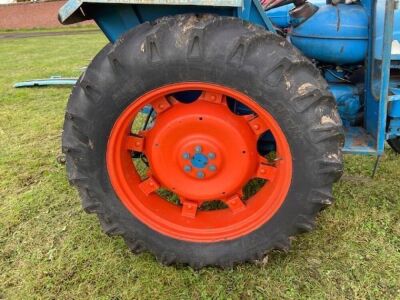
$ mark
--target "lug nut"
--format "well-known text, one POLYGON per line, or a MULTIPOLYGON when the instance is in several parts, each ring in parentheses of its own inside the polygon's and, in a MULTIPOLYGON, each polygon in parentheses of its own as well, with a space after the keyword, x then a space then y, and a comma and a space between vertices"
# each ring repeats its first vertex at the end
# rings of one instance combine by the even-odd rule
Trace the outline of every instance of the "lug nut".
POLYGON ((190 154, 186 152, 184 153, 183 153, 182 157, 187 160, 188 159, 190 159, 190 154))
POLYGON ((195 147, 195 152, 198 153, 202 152, 202 147, 199 145, 195 147))
POLYGON ((186 172, 190 172, 192 169, 193 168, 189 165, 185 165, 187 166, 184 166, 184 171, 186 172))
POLYGON ((218 168, 214 165, 211 165, 208 167, 210 171, 215 172, 217 169, 218 168))
POLYGON ((215 159, 216 158, 216 154, 212 152, 211 151, 208 155, 208 158, 211 159, 215 159))
POLYGON ((204 178, 205 174, 204 173, 200 171, 200 172, 197 173, 197 178, 201 179, 204 178))

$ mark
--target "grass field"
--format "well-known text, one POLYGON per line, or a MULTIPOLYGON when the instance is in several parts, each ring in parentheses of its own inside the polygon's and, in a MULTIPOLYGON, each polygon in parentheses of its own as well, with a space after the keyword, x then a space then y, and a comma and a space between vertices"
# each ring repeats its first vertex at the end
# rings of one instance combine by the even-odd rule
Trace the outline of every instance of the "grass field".
POLYGON ((238 266, 230 270, 211 268, 195 271, 189 268, 162 267, 150 254, 132 255, 120 238, 110 238, 102 233, 95 216, 85 214, 80 207, 80 201, 75 190, 69 186, 63 166, 56 163, 56 158, 60 153, 60 138, 65 106, 71 88, 12 89, 13 84, 18 81, 35 78, 45 78, 53 75, 78 76, 81 69, 107 42, 100 34, 0 40, 0 299, 222 299, 400 299, 400 157, 388 150, 375 180, 369 179, 375 158, 346 156, 346 177, 335 186, 336 204, 319 216, 317 229, 312 233, 295 238, 290 253, 273 252, 263 262, 238 266))
POLYGON ((9 33, 20 33, 39 32, 51 32, 68 31, 97 30, 101 30, 94 24, 87 24, 83 25, 78 23, 73 25, 56 27, 52 28, 37 28, 17 29, 0 29, 0 34, 9 33))

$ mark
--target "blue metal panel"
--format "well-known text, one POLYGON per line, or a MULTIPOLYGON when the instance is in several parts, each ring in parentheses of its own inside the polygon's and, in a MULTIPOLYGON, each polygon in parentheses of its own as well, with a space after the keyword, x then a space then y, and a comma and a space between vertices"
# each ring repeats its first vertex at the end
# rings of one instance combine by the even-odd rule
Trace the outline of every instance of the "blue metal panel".
POLYGON ((393 36, 394 14, 395 4, 394 0, 387 0, 385 7, 385 24, 383 36, 383 43, 381 71, 381 82, 378 118, 378 141, 377 145, 378 155, 384 154, 384 149, 386 138, 387 114, 390 79, 391 51, 393 36))
POLYGON ((388 116, 392 118, 400 118, 400 94, 393 96, 390 97, 388 113, 388 116))
MULTIPOLYGON (((59 15, 59 21, 64 24, 66 21, 78 11, 82 4, 83 3, 79 0, 69 0, 63 5, 59 11, 58 17, 59 15)), ((82 17, 84 20, 83 16, 82 17)))
MULTIPOLYGON (((375 32, 374 37, 375 39, 374 56, 377 59, 382 59, 382 52, 383 48, 380 46, 383 44, 384 32, 384 27, 387 26, 385 19, 385 3, 378 2, 379 4, 378 9, 376 14, 375 27, 375 32)), ((400 10, 396 9, 395 12, 393 31, 393 40, 400 40, 400 10)), ((399 59, 400 55, 397 54, 392 57, 392 59, 399 59)))
POLYGON ((369 44, 369 53, 367 61, 367 70, 365 80, 365 115, 364 119, 366 131, 376 139, 376 154, 381 156, 384 152, 384 147, 387 136, 386 132, 387 124, 388 96, 390 80, 391 50, 393 35, 394 13, 394 0, 378 0, 374 5, 368 1, 362 2, 366 7, 367 11, 373 13, 370 16, 370 23, 374 25, 370 27, 370 37, 376 37, 383 36, 383 39, 370 39, 369 44), (384 27, 378 24, 384 19, 384 27), (378 50, 381 55, 374 55, 378 50))
POLYGON ((97 5, 90 10, 91 14, 98 25, 110 41, 114 42, 125 32, 141 23, 131 5, 125 5, 111 4, 109 5, 97 5))
MULTIPOLYGON (((371 90, 372 82, 372 77, 373 73, 372 68, 374 62, 373 57, 374 40, 369 38, 368 49, 368 56, 366 60, 366 68, 367 72, 365 72, 365 86, 364 93, 365 91, 364 101, 365 105, 364 114, 364 127, 373 137, 377 138, 378 111, 378 103, 374 97, 371 90)), ((375 6, 372 2, 372 0, 364 0, 361 2, 364 7, 369 17, 369 24, 374 24, 374 16, 376 12, 375 6)), ((369 26, 369 37, 373 36, 375 31, 374 26, 369 26)))
POLYGON ((400 136, 400 118, 392 118, 390 122, 388 127, 387 138, 388 139, 393 139, 400 136))
POLYGON ((237 14, 236 16, 240 18, 248 21, 254 24, 257 24, 264 27, 270 31, 275 33, 276 32, 270 20, 265 13, 259 1, 260 0, 243 0, 243 6, 239 8, 237 8, 237 14))
POLYGON ((273 24, 281 28, 288 28, 290 25, 290 20, 289 11, 295 6, 292 4, 276 8, 266 12, 267 15, 270 19, 273 24))
POLYGON ((88 4, 105 4, 110 5, 114 4, 135 5, 146 5, 165 6, 170 5, 183 6, 187 5, 192 6, 203 6, 226 7, 242 7, 242 0, 69 0, 64 6, 62 6, 59 12, 59 20, 64 24, 70 24, 82 21, 87 19, 80 9, 83 5, 88 4))
POLYGON ((377 155, 376 146, 376 139, 367 133, 364 128, 358 127, 350 127, 345 129, 345 145, 342 151, 347 154, 370 155, 377 155))
POLYGON ((231 16, 236 13, 236 9, 228 7, 196 6, 184 6, 162 5, 155 6, 151 5, 136 5, 114 4, 93 4, 88 10, 90 15, 96 22, 110 41, 115 42, 123 33, 140 24, 147 21, 153 21, 166 15, 173 15, 189 13, 209 13, 226 16, 231 16))
POLYGON ((90 15, 96 22, 111 42, 115 42, 123 33, 143 22, 152 21, 163 16, 190 13, 210 13, 225 16, 236 16, 253 23, 260 25, 273 32, 275 32, 273 25, 265 14, 258 0, 245 0, 243 8, 222 7, 204 6, 191 6, 185 5, 181 6, 171 5, 137 5, 115 4, 93 4, 87 9, 90 15))
POLYGON ((59 19, 64 24, 70 24, 82 21, 88 19, 94 19, 112 43, 124 32, 141 22, 150 21, 163 16, 185 13, 214 13, 220 15, 235 16, 256 24, 260 25, 273 32, 275 32, 273 25, 265 13, 258 0, 226 0, 126 0, 122 1, 114 0, 70 0, 59 10, 59 19), (80 10, 84 4, 85 14, 80 10))
POLYGON ((304 53, 307 57, 312 58, 325 63, 332 63, 338 65, 354 64, 363 62, 367 55, 368 43, 368 16, 361 5, 352 5, 340 4, 336 6, 328 5, 322 6, 313 16, 299 26, 296 27, 291 31, 290 36, 292 43, 304 53))
POLYGON ((391 84, 390 91, 393 95, 389 96, 388 109, 389 125, 387 130, 386 137, 388 139, 392 139, 397 137, 400 136, 400 93, 399 82, 397 81, 392 81, 391 84))

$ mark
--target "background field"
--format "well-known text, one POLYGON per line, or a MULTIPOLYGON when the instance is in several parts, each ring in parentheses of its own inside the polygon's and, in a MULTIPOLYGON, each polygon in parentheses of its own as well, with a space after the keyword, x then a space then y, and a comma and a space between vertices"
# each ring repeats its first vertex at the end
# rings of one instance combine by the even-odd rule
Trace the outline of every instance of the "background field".
POLYGON ((89 299, 227 299, 400 299, 400 157, 388 151, 374 180, 370 179, 374 158, 346 156, 346 176, 335 188, 336 205, 321 214, 316 232, 295 238, 290 253, 273 252, 264 261, 254 265, 248 264, 225 270, 210 268, 198 271, 187 268, 162 267, 150 254, 132 255, 120 238, 110 238, 101 233, 96 216, 86 215, 81 209, 77 193, 69 186, 63 166, 55 161, 60 152, 60 138, 65 106, 71 88, 13 89, 12 85, 17 81, 34 78, 45 78, 52 75, 75 76, 106 43, 101 34, 47 37, 11 40, 0 40, 0 299, 89 299))

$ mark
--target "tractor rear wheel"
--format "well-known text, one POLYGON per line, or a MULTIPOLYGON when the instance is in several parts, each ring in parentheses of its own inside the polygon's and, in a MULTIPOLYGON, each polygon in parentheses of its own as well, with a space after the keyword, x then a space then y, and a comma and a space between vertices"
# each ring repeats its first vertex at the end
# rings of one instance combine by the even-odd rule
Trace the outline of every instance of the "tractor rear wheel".
POLYGON ((342 175, 342 126, 334 100, 318 70, 284 39, 240 19, 205 15, 179 15, 140 25, 123 35, 115 44, 106 46, 95 58, 76 85, 68 102, 63 137, 63 150, 66 154, 69 179, 79 190, 84 209, 90 213, 96 213, 105 232, 111 235, 121 235, 134 252, 149 250, 164 264, 187 264, 197 269, 207 265, 230 266, 236 263, 260 259, 271 249, 289 249, 289 237, 313 229, 316 214, 332 202, 332 185, 342 175))

